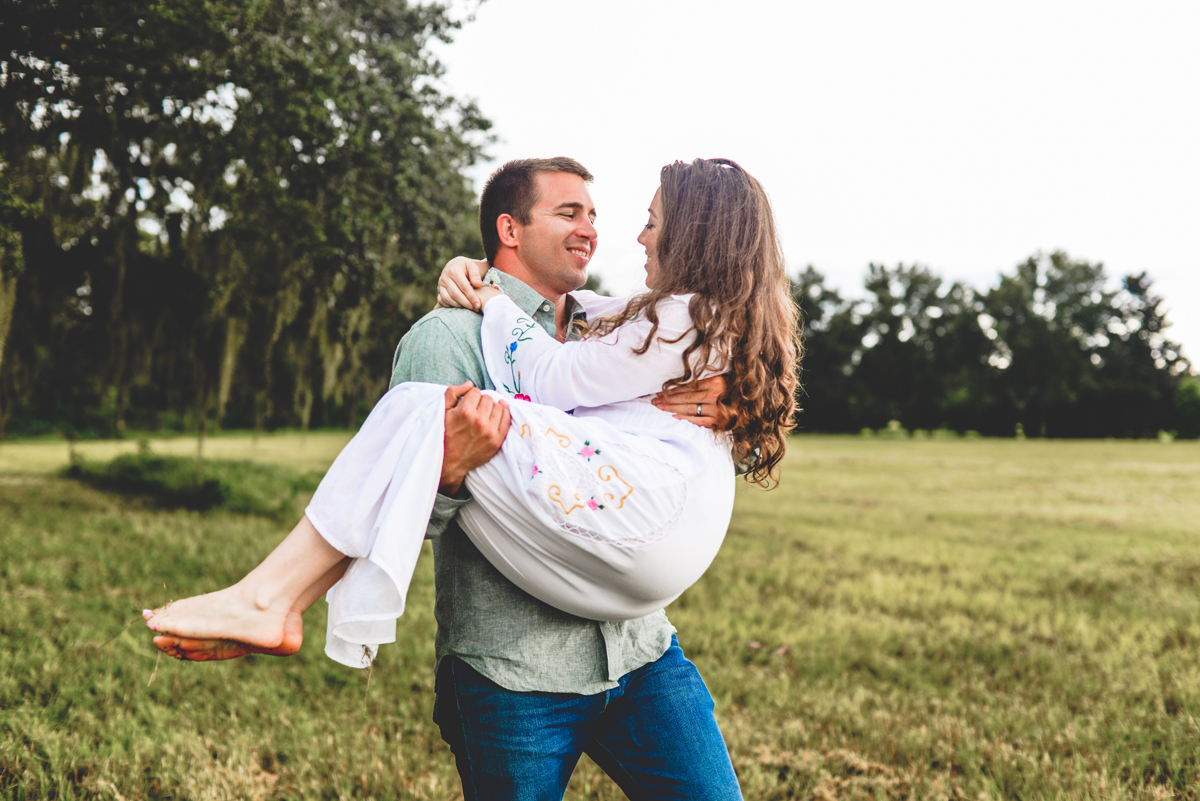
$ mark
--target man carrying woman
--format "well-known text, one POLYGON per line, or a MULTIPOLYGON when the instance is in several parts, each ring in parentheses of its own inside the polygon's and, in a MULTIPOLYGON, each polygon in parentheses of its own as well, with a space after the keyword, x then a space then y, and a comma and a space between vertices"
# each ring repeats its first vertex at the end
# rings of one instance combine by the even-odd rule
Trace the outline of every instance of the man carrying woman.
MULTIPOLYGON (((580 754, 586 750, 632 798, 739 798, 729 758, 712 715, 712 701, 692 664, 684 658, 662 609, 628 619, 597 621, 562 612, 559 605, 586 611, 589 598, 549 593, 556 607, 536 599, 549 579, 518 586, 529 563, 498 569, 479 550, 495 520, 478 519, 470 536, 453 519, 470 498, 456 496, 468 471, 485 467, 496 444, 506 439, 509 416, 504 404, 461 384, 490 388, 499 370, 480 345, 481 317, 465 310, 438 310, 420 321, 400 343, 392 383, 419 381, 458 386, 447 393, 446 429, 440 483, 426 534, 434 541, 438 661, 436 719, 457 760, 466 798, 559 798, 580 754)), ((649 297, 610 307, 589 296, 592 306, 614 316, 591 344, 632 346, 633 367, 674 346, 674 370, 658 377, 655 387, 728 367, 733 382, 724 392, 685 396, 665 408, 729 430, 733 449, 746 456, 748 443, 757 455, 756 479, 766 478, 782 455, 782 436, 790 425, 796 351, 794 307, 790 307, 772 220, 761 186, 731 162, 698 162, 666 168, 642 242, 647 245, 649 297), (717 394, 730 417, 717 414, 717 394)), ((569 293, 582 284, 596 241, 587 171, 568 158, 509 163, 490 179, 481 204, 481 229, 492 270, 487 274, 506 298, 485 298, 530 321, 542 338, 577 339, 583 311, 569 293)), ((298 642, 299 613, 347 570, 336 538, 305 520, 297 527, 299 551, 282 546, 258 569, 289 576, 303 554, 329 549, 320 565, 334 565, 290 595, 272 623, 279 635, 213 622, 213 593, 147 616, 160 648, 182 658, 221 658, 243 648, 284 654, 298 642), (198 638, 235 639, 249 646, 229 646, 198 638)), ((594 530, 568 522, 568 529, 599 542, 597 575, 618 576, 622 558, 640 548, 610 541, 606 522, 594 530)), ((703 463, 678 482, 661 485, 682 498, 705 469, 703 463)), ((669 513, 663 523, 664 542, 690 544, 669 513)), ((525 362, 529 374, 510 369, 509 394, 522 394, 515 382, 535 375, 538 365, 525 362)), ((269 583, 257 586, 254 602, 271 607, 275 600, 261 594, 269 583)), ((558 501, 567 516, 588 503, 578 495, 570 507, 558 501)), ((505 567, 503 542, 490 557, 505 567)), ((711 554, 699 559, 701 573, 711 554)))

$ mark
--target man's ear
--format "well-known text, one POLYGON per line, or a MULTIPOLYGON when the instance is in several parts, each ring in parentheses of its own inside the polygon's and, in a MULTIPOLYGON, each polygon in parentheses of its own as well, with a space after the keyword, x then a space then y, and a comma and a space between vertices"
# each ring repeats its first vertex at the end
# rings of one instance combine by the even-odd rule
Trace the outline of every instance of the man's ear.
POLYGON ((515 247, 519 245, 519 231, 517 222, 510 214, 502 214, 497 217, 496 223, 499 240, 501 244, 507 247, 515 247))

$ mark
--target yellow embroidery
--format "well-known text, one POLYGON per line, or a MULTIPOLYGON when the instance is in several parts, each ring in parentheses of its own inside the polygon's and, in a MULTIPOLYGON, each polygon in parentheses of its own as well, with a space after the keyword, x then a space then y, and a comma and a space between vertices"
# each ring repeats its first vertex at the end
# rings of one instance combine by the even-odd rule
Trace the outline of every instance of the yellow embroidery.
MULTIPOLYGON (((565 513, 569 514, 576 509, 583 508, 584 504, 583 502, 573 504, 569 509, 560 497, 562 491, 559 486, 555 485, 549 488, 548 494, 551 499, 559 503, 563 508, 565 513)), ((575 493, 575 501, 582 501, 580 494, 575 493)))
POLYGON ((520 437, 524 438, 530 435, 530 430, 528 424, 522 423, 520 431, 520 437))
POLYGON ((610 501, 617 500, 618 504, 616 507, 618 509, 622 508, 625 500, 633 492, 634 488, 623 479, 619 475, 616 469, 611 465, 602 465, 597 472, 598 476, 605 482, 615 479, 626 486, 627 490, 618 500, 613 494, 605 493, 604 498, 610 501), (612 476, 607 476, 603 473, 606 469, 611 471, 612 476))
POLYGON ((569 437, 562 435, 548 427, 546 432, 546 436, 552 434, 557 437, 559 446, 563 448, 569 447, 571 441, 569 437))

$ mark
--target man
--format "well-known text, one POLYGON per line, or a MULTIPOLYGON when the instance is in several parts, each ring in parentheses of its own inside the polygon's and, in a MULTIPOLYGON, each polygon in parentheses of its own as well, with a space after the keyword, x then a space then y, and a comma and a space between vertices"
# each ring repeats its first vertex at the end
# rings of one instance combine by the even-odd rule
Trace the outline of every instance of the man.
MULTIPOLYGON (((505 409, 474 388, 491 388, 480 347, 481 316, 462 309, 438 309, 421 319, 400 342, 393 365, 392 385, 409 380, 456 386, 448 396, 447 433, 441 485, 427 534, 434 546, 438 661, 434 718, 455 755, 466 799, 560 799, 579 757, 585 750, 631 798, 741 798, 730 760, 712 714, 713 702, 694 666, 684 658, 663 611, 634 621, 602 622, 580 619, 548 606, 517 588, 488 563, 452 519, 468 499, 461 485, 466 473, 496 453, 509 425, 505 409)), ((595 210, 586 187, 593 177, 573 159, 511 161, 491 177, 481 199, 480 226, 492 280, 546 331, 562 340, 577 338, 583 311, 568 294, 584 283, 588 264, 596 248, 595 210)), ((688 394, 666 409, 694 408, 697 398, 688 394)))

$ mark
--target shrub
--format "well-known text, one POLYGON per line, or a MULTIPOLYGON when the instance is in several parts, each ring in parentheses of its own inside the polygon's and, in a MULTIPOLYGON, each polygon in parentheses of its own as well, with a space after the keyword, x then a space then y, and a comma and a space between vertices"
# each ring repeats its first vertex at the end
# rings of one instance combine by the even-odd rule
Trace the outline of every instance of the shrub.
POLYGON ((168 508, 183 508, 201 511, 220 509, 236 513, 261 515, 279 518, 299 514, 298 506, 308 500, 320 480, 319 475, 298 473, 284 467, 244 461, 208 460, 201 462, 191 458, 156 455, 143 443, 138 453, 121 455, 106 463, 93 462, 74 456, 64 475, 107 491, 148 496, 155 504, 168 508))
POLYGON ((886 439, 909 439, 909 433, 901 424, 899 420, 891 419, 888 423, 886 428, 879 429, 877 436, 886 439))
POLYGON ((1181 382, 1175 398, 1176 433, 1178 437, 1188 439, 1200 437, 1200 377, 1194 376, 1188 376, 1181 382))

